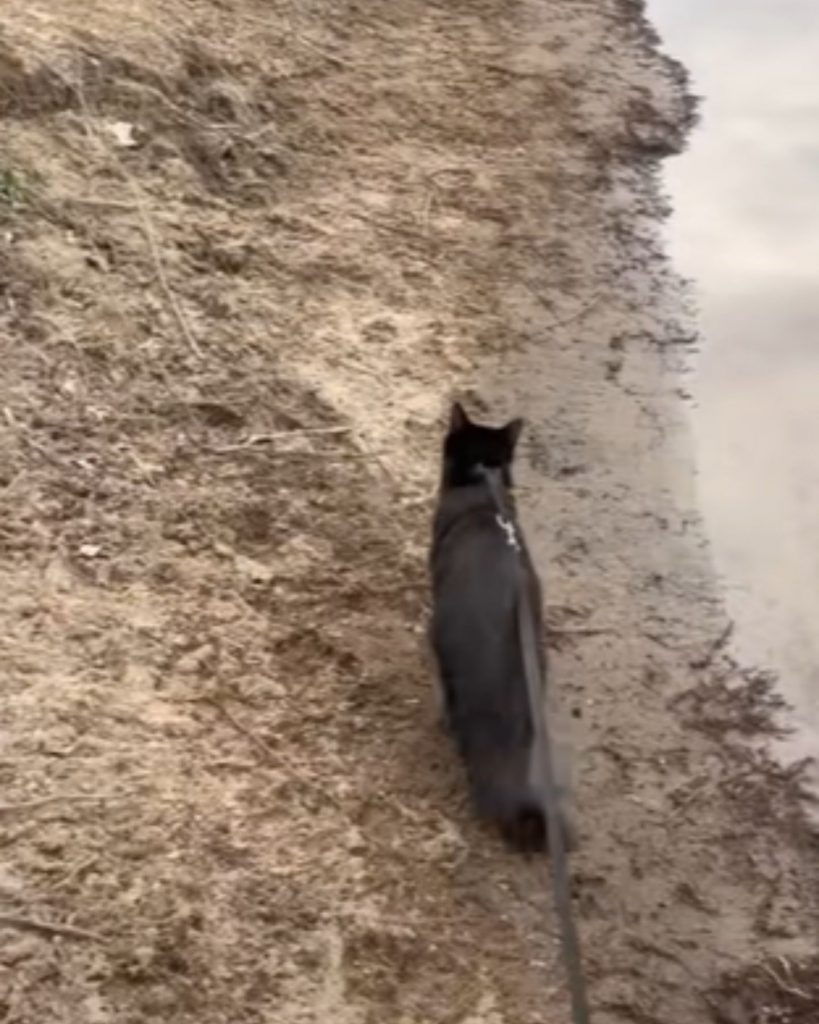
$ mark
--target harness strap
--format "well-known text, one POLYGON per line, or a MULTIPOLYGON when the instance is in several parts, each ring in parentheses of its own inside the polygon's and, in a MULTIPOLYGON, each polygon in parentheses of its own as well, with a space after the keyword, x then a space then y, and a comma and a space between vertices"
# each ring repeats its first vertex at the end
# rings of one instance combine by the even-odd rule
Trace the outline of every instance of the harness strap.
POLYGON ((542 782, 554 895, 560 930, 562 949, 571 1001, 573 1024, 590 1024, 590 1014, 579 938, 572 909, 571 894, 571 881, 568 862, 567 840, 564 833, 553 763, 551 742, 545 715, 542 708, 543 692, 538 646, 539 641, 534 618, 536 610, 531 607, 524 569, 521 561, 522 547, 513 516, 507 509, 498 469, 480 467, 496 508, 498 522, 515 557, 518 595, 517 618, 528 697, 535 737, 533 756, 530 765, 530 781, 542 782))

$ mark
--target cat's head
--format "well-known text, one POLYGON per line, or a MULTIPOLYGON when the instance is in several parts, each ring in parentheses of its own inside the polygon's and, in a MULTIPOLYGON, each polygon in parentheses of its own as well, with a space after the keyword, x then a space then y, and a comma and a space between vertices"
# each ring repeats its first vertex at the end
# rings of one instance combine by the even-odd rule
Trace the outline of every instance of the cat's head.
POLYGON ((499 469, 506 487, 512 487, 511 469, 516 447, 523 425, 523 419, 515 418, 502 427, 494 428, 472 422, 460 404, 456 402, 452 406, 448 431, 444 441, 443 482, 444 487, 470 486, 482 480, 480 468, 499 469))

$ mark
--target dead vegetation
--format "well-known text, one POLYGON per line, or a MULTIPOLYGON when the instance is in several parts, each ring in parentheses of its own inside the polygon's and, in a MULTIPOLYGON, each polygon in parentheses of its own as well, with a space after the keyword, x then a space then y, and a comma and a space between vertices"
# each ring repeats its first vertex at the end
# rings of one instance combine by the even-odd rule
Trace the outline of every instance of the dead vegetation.
POLYGON ((778 957, 727 976, 722 980, 718 990, 713 994, 715 1019, 721 1024, 809 1024, 817 1019, 819 1012, 819 964, 815 958, 794 962, 784 957, 778 957))
MULTIPOLYGON (((65 2, 40 23, 27 5, 8 14, 0 77, 9 166, 3 180, 2 543, 5 616, 1 640, 6 677, 1 774, 9 803, 2 819, 0 1016, 9 1021, 395 1020, 400 1008, 429 1020, 502 1002, 526 1014, 528 955, 491 908, 450 889, 447 879, 467 847, 450 809, 464 806, 458 780, 434 729, 424 729, 427 682, 422 650, 427 453, 456 351, 421 292, 440 287, 429 261, 448 242, 450 260, 471 259, 462 239, 429 231, 430 210, 412 209, 383 154, 357 168, 345 153, 366 114, 356 112, 377 77, 358 77, 329 51, 343 46, 344 11, 330 48, 306 38, 287 12, 225 20, 205 4, 195 32, 182 6, 143 7, 133 19, 65 2), (372 192, 349 190, 363 169, 372 192)), ((443 175, 428 190, 438 209, 458 193, 443 175)), ((349 26, 373 23, 349 9, 349 26)))

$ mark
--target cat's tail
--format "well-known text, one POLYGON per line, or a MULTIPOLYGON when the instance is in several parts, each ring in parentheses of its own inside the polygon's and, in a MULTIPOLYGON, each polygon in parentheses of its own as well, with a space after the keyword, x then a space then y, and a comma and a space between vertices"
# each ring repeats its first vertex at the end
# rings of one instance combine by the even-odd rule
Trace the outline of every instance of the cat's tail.
POLYGON ((548 826, 545 809, 541 804, 526 794, 509 809, 509 813, 505 815, 498 822, 501 833, 506 842, 517 851, 528 853, 540 853, 548 851, 548 826))
MULTIPOLYGON (((473 799, 479 816, 495 824, 506 841, 517 851, 529 853, 547 852, 549 847, 549 833, 546 809, 545 794, 528 782, 529 754, 526 750, 518 752, 499 751, 491 753, 484 751, 480 757, 470 757, 467 765, 473 799)), ((576 839, 564 792, 558 791, 558 797, 564 842, 570 851, 576 847, 576 839)))

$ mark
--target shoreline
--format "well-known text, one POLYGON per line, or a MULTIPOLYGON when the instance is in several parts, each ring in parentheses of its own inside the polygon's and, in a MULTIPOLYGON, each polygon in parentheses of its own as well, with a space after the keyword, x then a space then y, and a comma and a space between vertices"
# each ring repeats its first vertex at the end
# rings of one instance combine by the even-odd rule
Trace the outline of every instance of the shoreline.
MULTIPOLYGON (((609 898, 604 921, 587 922, 587 944, 604 974, 610 919, 632 920, 634 946, 646 953, 644 968, 656 986, 658 973, 677 998, 656 997, 651 985, 612 976, 596 987, 597 1003, 628 1020, 696 1020, 737 1003, 738 961, 748 964, 749 989, 760 999, 757 963, 775 954, 806 959, 806 978, 815 970, 813 928, 798 894, 812 874, 812 828, 806 819, 801 766, 779 765, 766 739, 776 738, 784 705, 768 675, 740 666, 726 647, 728 625, 696 500, 693 438, 682 393, 695 326, 682 285, 660 251, 658 233, 641 231, 647 208, 655 228, 668 209, 656 169, 638 170, 622 168, 633 188, 622 218, 636 227, 620 234, 609 264, 625 263, 626 294, 600 296, 593 286, 576 300, 581 314, 544 349, 535 343, 490 391, 499 397, 502 415, 522 412, 536 423, 523 508, 536 554, 546 573, 547 603, 557 600, 557 622, 576 628, 583 639, 558 643, 556 674, 566 702, 587 721, 579 725, 580 819, 592 835, 603 821, 601 842, 619 835, 631 864, 600 886, 609 898), (692 905, 701 908, 731 907, 729 914, 715 913, 711 942, 702 938, 710 929, 685 914, 692 905), (769 922, 761 922, 752 907, 758 886, 778 908, 769 922), (792 872, 790 893, 772 891, 765 878, 778 858, 777 871, 792 872), (710 849, 734 864, 723 872, 700 863, 710 849), (710 973, 711 984, 692 999, 686 980, 710 973), (637 805, 628 810, 608 804, 613 792, 637 805), (623 306, 631 322, 625 338, 618 331, 623 306), (589 565, 603 580, 590 586, 589 565), (599 679, 601 663, 615 683, 599 679), (678 835, 663 834, 671 821, 678 835)), ((656 33, 647 29, 645 45, 676 91, 680 122, 668 132, 667 153, 678 151, 694 125, 684 69, 658 54, 656 33)), ((593 874, 602 853, 598 848, 585 866, 582 834, 578 874, 593 874)), ((660 115, 651 125, 651 150, 663 151, 660 115)), ((773 986, 765 993, 772 1006, 789 999, 773 986)), ((580 247, 590 231, 563 229, 580 247)), ((519 311, 511 306, 507 317, 513 324, 519 311)))

